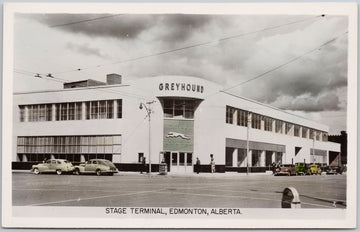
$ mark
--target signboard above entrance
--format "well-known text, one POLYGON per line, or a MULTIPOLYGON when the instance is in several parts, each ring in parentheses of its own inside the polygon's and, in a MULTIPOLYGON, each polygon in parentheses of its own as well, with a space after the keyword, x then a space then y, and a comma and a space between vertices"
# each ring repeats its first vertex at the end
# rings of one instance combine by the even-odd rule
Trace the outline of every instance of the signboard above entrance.
POLYGON ((204 92, 204 88, 202 85, 186 83, 176 83, 172 82, 170 83, 164 82, 166 83, 160 83, 159 86, 159 90, 162 91, 182 91, 195 92, 202 93, 204 92))

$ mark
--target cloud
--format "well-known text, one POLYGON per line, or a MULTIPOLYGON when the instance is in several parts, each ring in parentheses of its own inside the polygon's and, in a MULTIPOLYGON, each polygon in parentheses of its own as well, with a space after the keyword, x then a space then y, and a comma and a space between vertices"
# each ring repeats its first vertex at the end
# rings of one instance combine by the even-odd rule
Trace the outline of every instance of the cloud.
POLYGON ((77 44, 69 42, 69 43, 66 44, 66 48, 71 50, 82 54, 87 55, 97 56, 103 58, 109 58, 109 56, 105 55, 100 52, 100 49, 91 47, 90 46, 89 44, 77 44))
POLYGON ((213 17, 209 15, 188 15, 176 14, 174 15, 164 15, 159 19, 163 24, 164 29, 162 34, 161 39, 165 42, 175 43, 179 41, 185 41, 189 38, 195 33, 201 32, 203 28, 211 23, 213 17))
POLYGON ((304 94, 299 96, 295 96, 284 95, 277 98, 272 104, 273 105, 279 108, 295 111, 315 112, 326 111, 331 111, 340 110, 340 102, 339 97, 334 93, 328 92, 314 97, 309 94, 304 94))
MULTIPOLYGON (((276 105, 282 109, 312 111, 331 110, 340 108, 339 101, 340 94, 337 90, 347 86, 347 35, 341 35, 342 30, 336 30, 323 22, 318 22, 301 30, 297 30, 280 36, 275 34, 254 42, 253 47, 257 48, 241 63, 239 62, 241 73, 236 81, 229 82, 229 86, 234 85, 258 76, 264 73, 264 76, 233 89, 232 92, 252 98, 272 105, 276 105), (314 49, 329 40, 340 35, 336 40, 317 50, 314 49), (286 64, 275 71, 267 72, 282 64, 286 64), (287 62, 300 56, 302 57, 287 65, 287 62), (332 101, 328 101, 323 96, 327 96, 332 101), (320 31, 318 24, 323 27, 320 31), (315 50, 310 53, 306 52, 315 50), (303 96, 307 96, 306 100, 303 96)), ((340 22, 347 26, 346 20, 342 17, 329 19, 328 23, 336 25, 340 22)))
POLYGON ((110 14, 44 14, 40 16, 39 15, 31 16, 38 21, 56 29, 73 33, 77 33, 89 36, 104 37, 110 37, 120 39, 132 39, 137 37, 144 31, 153 26, 153 15, 114 15, 114 17, 108 17, 110 14), (95 18, 101 18, 94 21, 95 18), (73 23, 78 22, 80 23, 73 23))
MULTIPOLYGON (((347 101, 346 96, 347 80, 348 40, 347 35, 342 36, 323 47, 318 46, 343 33, 348 29, 348 18, 344 16, 333 16, 319 17, 308 15, 186 15, 179 14, 169 15, 123 15, 61 27, 50 26, 99 17, 110 16, 105 14, 86 15, 48 14, 28 16, 28 21, 22 21, 23 28, 18 27, 19 37, 31 36, 35 42, 49 34, 63 42, 69 57, 74 57, 73 61, 57 50, 56 69, 61 71, 78 67, 95 67, 87 72, 86 69, 74 75, 70 73, 69 78, 80 78, 88 76, 104 77, 107 72, 118 72, 124 76, 137 78, 160 75, 186 75, 200 77, 217 83, 227 88, 251 79, 314 49, 318 49, 255 80, 231 90, 233 93, 288 110, 296 110, 300 112, 314 112, 346 110, 347 101), (214 43, 160 55, 156 55, 130 62, 119 62, 192 45, 211 41, 214 43), (223 42, 217 42, 219 38, 234 37, 223 42), (34 30, 27 29, 29 22, 36 26, 34 30), (104 64, 108 64, 97 69, 97 64, 104 64), (274 28, 270 30, 261 31, 265 28, 274 28), (36 33, 41 29, 42 33, 36 33), (288 25, 276 27, 284 24, 288 25)), ((50 64, 41 60, 55 60, 43 52, 38 60, 40 64, 50 64)), ((50 46, 53 40, 48 39, 46 48, 50 51, 59 46, 50 46)), ((30 54, 39 54, 37 49, 30 54)), ((27 42, 19 39, 20 44, 27 42)), ((21 48, 19 54, 23 54, 21 48)))

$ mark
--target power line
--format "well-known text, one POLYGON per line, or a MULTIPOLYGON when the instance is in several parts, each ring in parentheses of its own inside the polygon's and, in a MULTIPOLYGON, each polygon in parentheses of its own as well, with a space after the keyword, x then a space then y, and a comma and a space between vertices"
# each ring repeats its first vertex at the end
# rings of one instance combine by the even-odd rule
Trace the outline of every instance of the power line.
POLYGON ((87 22, 95 21, 97 20, 101 20, 113 17, 115 17, 120 16, 125 14, 115 14, 113 15, 104 16, 100 17, 94 18, 83 20, 71 22, 62 24, 50 25, 49 27, 53 28, 57 27, 61 27, 71 25, 87 22))
POLYGON ((313 17, 308 18, 291 22, 274 26, 268 27, 258 30, 244 33, 226 37, 221 38, 216 40, 199 43, 183 47, 173 49, 164 51, 157 52, 152 54, 145 55, 133 58, 123 60, 110 63, 96 65, 94 66, 90 66, 83 68, 79 68, 71 70, 61 72, 53 73, 56 74, 61 74, 92 69, 110 65, 126 63, 140 60, 144 59, 163 55, 181 51, 198 47, 204 46, 229 40, 261 32, 275 29, 286 26, 303 22, 311 20, 316 19, 320 20, 325 15, 320 15, 313 17))
POLYGON ((223 93, 238 97, 249 101, 275 109, 286 113, 300 117, 303 117, 301 116, 290 113, 286 111, 254 100, 246 98, 227 92, 226 91, 247 83, 265 76, 267 74, 274 71, 279 69, 311 53, 319 50, 323 47, 335 41, 342 36, 348 33, 348 31, 345 32, 325 42, 316 48, 309 51, 286 62, 275 67, 265 72, 247 80, 235 85, 222 90, 217 91, 207 95, 204 98, 210 97, 220 93, 223 92, 223 93))
POLYGON ((260 78, 268 74, 269 73, 279 69, 287 65, 296 61, 309 54, 314 52, 331 43, 338 39, 340 37, 348 33, 347 30, 346 32, 332 39, 327 41, 316 48, 313 49, 301 55, 291 59, 290 60, 271 69, 254 77, 235 85, 222 90, 224 92, 239 86, 245 84, 249 82, 260 78))

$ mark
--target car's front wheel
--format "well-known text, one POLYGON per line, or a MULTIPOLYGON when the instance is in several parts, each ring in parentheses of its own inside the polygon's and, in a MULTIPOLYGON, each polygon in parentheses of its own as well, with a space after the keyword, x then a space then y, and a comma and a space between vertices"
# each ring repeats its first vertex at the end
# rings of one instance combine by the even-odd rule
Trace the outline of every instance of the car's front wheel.
POLYGON ((62 172, 59 168, 57 171, 56 169, 56 174, 59 175, 63 174, 62 173, 62 172))
POLYGON ((40 172, 38 168, 34 168, 33 173, 36 175, 40 174, 40 172))
POLYGON ((80 172, 78 168, 77 167, 74 171, 75 176, 76 175, 80 175, 80 172))
POLYGON ((99 176, 101 176, 101 170, 99 169, 96 170, 96 175, 99 176))

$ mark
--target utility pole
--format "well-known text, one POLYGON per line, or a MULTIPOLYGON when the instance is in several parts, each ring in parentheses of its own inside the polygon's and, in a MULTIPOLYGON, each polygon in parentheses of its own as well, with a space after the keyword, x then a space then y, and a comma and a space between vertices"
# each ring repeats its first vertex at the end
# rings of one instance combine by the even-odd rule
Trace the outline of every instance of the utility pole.
POLYGON ((151 104, 155 103, 155 101, 152 101, 144 103, 140 103, 139 108, 141 109, 145 108, 146 112, 147 112, 147 116, 145 117, 148 117, 149 127, 148 133, 149 139, 149 146, 148 144, 149 152, 149 174, 151 174, 151 115, 153 112, 151 108, 151 104))

